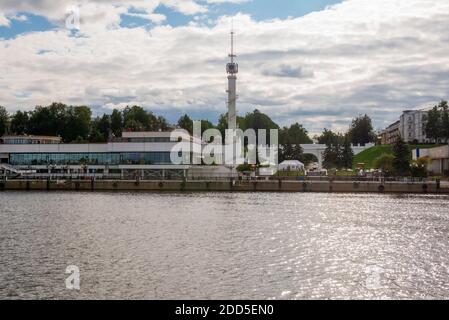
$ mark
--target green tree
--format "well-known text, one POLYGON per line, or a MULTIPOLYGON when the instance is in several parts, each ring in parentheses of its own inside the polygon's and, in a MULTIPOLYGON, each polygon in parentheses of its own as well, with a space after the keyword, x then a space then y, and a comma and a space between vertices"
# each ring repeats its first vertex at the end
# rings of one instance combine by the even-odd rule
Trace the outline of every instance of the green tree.
POLYGON ((10 125, 10 129, 11 133, 13 133, 17 135, 22 135, 28 133, 29 127, 29 116, 27 112, 23 112, 19 110, 12 116, 10 125))
POLYGON ((182 116, 181 117, 178 121, 177 126, 187 131, 192 135, 193 133, 193 120, 186 114, 182 116))
POLYGON ((122 136, 123 126, 123 117, 122 112, 116 109, 114 109, 111 115, 111 126, 112 134, 116 137, 120 137, 122 136))
MULTIPOLYGON (((217 123, 216 129, 218 129, 220 131, 224 142, 225 136, 225 130, 228 129, 228 121, 227 117, 229 116, 226 114, 228 113, 220 115, 220 116, 218 120, 218 125, 217 123)), ((245 130, 246 126, 245 122, 245 118, 238 116, 237 117, 237 127, 243 130, 245 130)))
POLYGON ((42 106, 38 106, 31 112, 30 117, 29 134, 39 135, 61 136, 65 129, 66 131, 65 124, 66 126, 67 107, 65 104, 59 103, 54 103, 46 107, 42 106))
POLYGON ((447 143, 449 140, 449 109, 447 101, 443 101, 439 104, 439 108, 441 111, 441 118, 442 116, 441 123, 441 135, 445 142, 447 143))
POLYGON ((159 131, 160 126, 159 119, 157 116, 155 116, 153 112, 149 111, 147 111, 148 124, 145 126, 145 130, 148 131, 159 131))
POLYGON ((133 119, 128 119, 125 124, 125 126, 124 130, 127 131, 136 132, 140 132, 145 130, 145 126, 140 121, 133 119))
POLYGON ((303 149, 300 144, 295 144, 293 148, 292 159, 293 160, 297 160, 303 162, 303 158, 304 154, 303 153, 303 149))
POLYGON ((80 140, 87 141, 89 136, 92 113, 90 108, 86 106, 78 106, 74 107, 70 107, 66 108, 64 117, 58 121, 64 123, 64 127, 59 133, 64 141, 68 143, 72 142, 76 140, 80 140))
POLYGON ((249 129, 255 129, 257 134, 257 130, 262 129, 268 130, 273 129, 279 129, 279 126, 267 115, 261 112, 257 109, 256 108, 253 112, 249 113, 247 113, 244 119, 244 123, 245 125, 244 130, 249 129))
POLYGON ((9 120, 9 115, 6 109, 2 106, 0 106, 0 137, 7 133, 8 132, 9 120))
POLYGON ((251 129, 255 130, 256 134, 257 141, 257 145, 259 145, 259 139, 258 130, 266 130, 266 143, 271 144, 270 137, 270 129, 279 129, 279 126, 267 115, 263 113, 256 109, 251 113, 247 113, 244 119, 244 126, 243 130, 251 129))
POLYGON ((442 121, 441 112, 437 105, 435 107, 428 112, 426 125, 425 130, 427 138, 434 140, 436 142, 443 136, 442 129, 442 121))
POLYGON ((334 133, 333 131, 326 129, 324 129, 323 133, 318 138, 318 143, 321 144, 330 145, 340 143, 340 144, 343 143, 344 139, 344 137, 340 134, 334 133))
POLYGON ((209 130, 210 129, 215 129, 215 127, 210 121, 206 120, 201 120, 201 134, 203 135, 205 131, 209 130))
POLYGON ((293 149, 293 145, 289 143, 283 145, 279 149, 279 162, 282 162, 288 160, 292 160, 294 151, 293 149))
POLYGON ((156 131, 166 132, 167 131, 171 128, 170 127, 167 121, 164 117, 160 116, 157 119, 156 125, 155 126, 153 130, 156 131))
POLYGON ((335 147, 335 144, 328 144, 323 154, 323 167, 327 169, 333 169, 338 168, 339 162, 339 158, 340 156, 338 152, 338 148, 335 147))
POLYGON ((150 122, 155 119, 150 118, 149 114, 142 107, 138 106, 133 106, 131 107, 127 106, 123 111, 123 116, 124 126, 125 130, 136 131, 141 131, 145 130, 150 127, 152 123, 150 122))
POLYGON ((111 126, 111 116, 105 114, 101 117, 98 117, 92 121, 91 127, 91 132, 89 136, 89 141, 92 142, 97 143, 102 142, 106 142, 110 139, 109 138, 112 133, 111 126))
POLYGON ((376 141, 376 135, 374 132, 371 118, 367 114, 361 115, 353 120, 350 128, 348 133, 351 138, 351 142, 355 145, 364 145, 368 143, 376 141))
POLYGON ((430 158, 428 157, 422 157, 418 159, 413 161, 412 160, 411 169, 411 173, 413 177, 421 178, 425 178, 428 176, 427 171, 427 167, 431 162, 430 158))
POLYGON ((353 164, 354 152, 353 154, 352 146, 350 140, 348 136, 346 136, 342 147, 342 151, 340 161, 340 166, 348 169, 352 168, 353 164))
POLYGON ((395 157, 391 154, 383 154, 374 160, 374 168, 382 170, 386 175, 390 175, 394 170, 394 166, 393 165, 395 157))
POLYGON ((399 138, 393 147, 393 151, 394 157, 393 166, 395 174, 399 176, 407 176, 410 172, 410 151, 408 147, 402 138, 399 138))
POLYGON ((306 129, 300 124, 299 123, 295 123, 289 127, 283 127, 279 132, 279 140, 280 144, 285 144, 289 143, 294 144, 310 144, 313 142, 312 141, 308 135, 308 133, 306 129))

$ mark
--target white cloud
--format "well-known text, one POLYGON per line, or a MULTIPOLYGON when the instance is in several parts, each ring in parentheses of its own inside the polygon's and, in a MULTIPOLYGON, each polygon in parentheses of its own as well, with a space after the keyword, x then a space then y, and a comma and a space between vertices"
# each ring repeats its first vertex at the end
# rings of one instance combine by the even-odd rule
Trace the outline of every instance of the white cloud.
POLYGON ((0 27, 3 26, 9 27, 8 26, 10 25, 10 21, 1 11, 0 13, 0 27))
POLYGON ((161 4, 187 15, 207 12, 207 8, 199 3, 195 0, 60 0, 56 1, 50 0, 2 0, 0 3, 0 25, 9 25, 9 16, 14 15, 19 12, 30 12, 45 17, 54 23, 63 26, 68 13, 72 8, 77 7, 82 15, 82 26, 85 32, 91 32, 99 28, 106 28, 117 27, 120 21, 120 15, 128 12, 129 9, 136 9, 142 11, 142 17, 156 22, 160 22, 164 18, 160 15, 154 14, 154 10, 161 4))
MULTIPOLYGON (((372 115, 378 127, 396 119, 403 109, 427 104, 449 97, 449 58, 447 51, 449 40, 449 2, 445 0, 348 0, 339 5, 295 19, 264 21, 257 22, 245 15, 236 16, 238 61, 240 65, 239 84, 239 112, 244 113, 256 107, 270 114, 282 124, 298 121, 315 133, 326 127, 343 130, 347 127, 352 117, 363 112, 372 115)), ((0 65, 2 72, 0 79, 0 105, 6 105, 10 111, 56 101, 104 106, 109 108, 129 104, 139 104, 160 113, 187 112, 225 112, 226 86, 225 66, 229 44, 229 17, 222 17, 211 26, 196 24, 182 27, 156 26, 149 32, 142 28, 127 29, 119 28, 117 17, 123 10, 104 1, 91 1, 92 15, 84 18, 91 21, 85 37, 71 37, 64 29, 23 35, 11 40, 0 41, 0 65)), ((177 1, 165 1, 166 4, 188 12, 201 11, 201 4, 181 6, 177 1)), ((36 1, 50 16, 52 1, 36 1)), ((145 1, 148 14, 157 6, 157 1, 145 1)), ((126 1, 134 6, 143 5, 141 1, 126 1)))

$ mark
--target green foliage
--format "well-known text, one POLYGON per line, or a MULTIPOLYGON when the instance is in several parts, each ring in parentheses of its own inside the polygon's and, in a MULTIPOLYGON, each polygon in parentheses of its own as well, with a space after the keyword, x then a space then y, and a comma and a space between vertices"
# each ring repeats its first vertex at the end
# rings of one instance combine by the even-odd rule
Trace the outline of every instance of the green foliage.
POLYGON ((83 106, 69 106, 59 103, 54 103, 47 107, 39 106, 28 114, 26 113, 17 112, 13 117, 14 123, 11 130, 15 134, 27 134, 38 135, 61 136, 64 142, 71 142, 78 138, 83 140, 87 140, 90 131, 91 117, 91 111, 89 107, 83 106))
POLYGON ((299 123, 295 123, 289 127, 283 127, 279 132, 279 141, 280 145, 279 156, 279 162, 282 162, 286 160, 298 160, 307 165, 313 161, 313 156, 303 153, 303 149, 300 144, 310 144, 313 142, 310 138, 306 129, 299 123))
POLYGON ((248 164, 242 164, 240 165, 235 169, 239 172, 247 172, 254 171, 254 169, 252 165, 248 164))
POLYGON ((439 105, 435 106, 428 112, 427 117, 426 127, 425 128, 426 136, 436 142, 441 141, 449 141, 449 109, 447 101, 441 101, 439 105))
POLYGON ((215 129, 215 127, 210 121, 206 120, 201 120, 201 134, 203 135, 205 131, 211 129, 215 129))
POLYGON ((340 157, 340 163, 341 167, 349 169, 353 167, 353 163, 354 155, 351 143, 348 137, 345 137, 345 140, 344 140, 342 153, 340 157))
POLYGON ((318 139, 320 143, 326 143, 326 149, 324 153, 323 166, 327 169, 338 169, 345 168, 349 169, 352 168, 353 161, 354 155, 352 149, 351 143, 349 137, 341 134, 337 134, 329 130, 325 129, 322 134, 318 139))
POLYGON ((120 137, 122 136, 123 124, 123 116, 121 112, 119 110, 115 109, 114 109, 111 116, 111 126, 112 134, 116 137, 120 137))
POLYGON ((165 118, 161 116, 160 115, 157 119, 157 121, 154 125, 154 127, 155 131, 159 131, 164 132, 169 131, 170 127, 170 126, 165 118))
POLYGON ((425 130, 426 132, 426 136, 430 139, 435 140, 435 141, 442 136, 442 127, 441 116, 440 111, 436 105, 432 110, 429 111, 427 117, 427 121, 425 130))
POLYGON ((324 129, 323 133, 318 138, 318 143, 321 144, 329 145, 336 144, 342 144, 344 141, 344 136, 340 134, 334 133, 333 131, 326 129, 324 129))
POLYGON ((170 128, 165 118, 161 117, 157 117, 151 112, 145 110, 138 106, 128 107, 122 112, 116 109, 109 115, 105 114, 92 120, 92 113, 90 108, 86 106, 70 106, 60 103, 54 103, 49 106, 39 106, 30 112, 24 112, 18 111, 11 118, 11 133, 19 135, 25 134, 34 135, 39 135, 60 136, 65 143, 79 142, 83 141, 98 142, 106 142, 111 136, 121 137, 123 130, 140 131, 164 131, 170 128))
POLYGON ((431 163, 431 160, 427 157, 422 157, 418 159, 413 161, 412 160, 411 169, 411 173, 413 177, 421 178, 425 178, 428 176, 427 171, 427 165, 431 163))
POLYGON ((295 123, 289 127, 283 127, 279 132, 279 142, 281 145, 292 144, 310 144, 313 142, 312 141, 308 135, 308 131, 300 124, 299 123, 295 123))
POLYGON ((365 114, 358 117, 353 120, 348 134, 351 140, 352 144, 357 145, 364 145, 368 143, 376 141, 376 136, 373 130, 372 121, 369 116, 365 114))
POLYGON ((393 168, 394 156, 391 154, 382 154, 382 155, 375 159, 373 165, 375 169, 379 169, 386 173, 387 175, 391 174, 394 170, 393 168))
POLYGON ((76 140, 76 139, 85 141, 88 140, 89 133, 92 114, 90 108, 85 106, 78 107, 66 107, 62 116, 63 118, 64 126, 59 134, 65 142, 70 142, 76 140))
POLYGON ((148 113, 146 110, 139 106, 133 106, 131 107, 127 106, 123 111, 123 115, 124 127, 125 131, 143 131, 151 128, 154 122, 154 116, 152 113, 148 113))
POLYGON ((400 138, 393 147, 393 153, 394 157, 393 164, 394 173, 397 175, 402 176, 406 176, 410 174, 410 151, 408 147, 402 138, 400 138))
POLYGON ((28 132, 29 124, 29 116, 27 112, 23 112, 19 110, 11 117, 10 130, 10 132, 18 135, 22 135, 27 133, 28 132))
MULTIPOLYGON (((243 130, 250 129, 254 129, 256 132, 256 134, 259 129, 271 130, 269 129, 279 129, 279 126, 267 115, 263 113, 256 109, 251 113, 246 114, 245 118, 244 119, 244 125, 243 130)), ((268 132, 267 134, 267 138, 269 136, 268 132)))
MULTIPOLYGON (((37 135, 62 136, 63 132, 64 132, 66 123, 67 107, 65 104, 59 103, 54 103, 47 107, 41 106, 36 107, 30 114, 29 129, 28 134, 37 135)), ((64 136, 63 139, 66 142, 71 142, 64 139, 64 136)))
POLYGON ((334 144, 328 144, 324 152, 323 158, 323 167, 327 169, 339 169, 341 168, 341 164, 340 160, 342 152, 340 143, 336 143, 334 144))
POLYGON ((186 114, 185 113, 178 121, 178 126, 183 129, 187 131, 192 135, 193 133, 193 120, 186 114))
MULTIPOLYGON (((228 127, 227 113, 225 114, 220 115, 218 122, 218 124, 216 127, 220 132, 224 140, 225 136, 225 131, 228 127)), ((246 128, 245 121, 245 120, 243 117, 237 116, 237 126, 243 130, 246 128)))
POLYGON ((298 160, 304 163, 303 161, 304 159, 303 149, 300 144, 294 144, 288 143, 283 145, 279 153, 279 162, 282 162, 286 160, 298 160))
POLYGON ((7 111, 4 107, 0 106, 0 137, 7 133, 9 124, 9 115, 7 111))
POLYGON ((439 106, 440 109, 442 113, 442 130, 441 134, 444 140, 447 141, 449 140, 449 109, 447 101, 442 101, 439 106))
POLYGON ((102 117, 98 117, 92 121, 92 125, 91 132, 89 136, 89 141, 95 143, 106 142, 109 140, 111 133, 112 135, 111 122, 111 116, 104 114, 102 117))
MULTIPOLYGON (((377 145, 362 152, 354 156, 354 165, 360 163, 364 163, 366 169, 376 169, 375 162, 376 159, 385 154, 391 155, 393 156, 393 145, 377 145)), ((428 145, 422 144, 424 145, 408 145, 410 161, 411 161, 411 151, 416 148, 425 149, 435 147, 435 145, 428 144, 428 145)))

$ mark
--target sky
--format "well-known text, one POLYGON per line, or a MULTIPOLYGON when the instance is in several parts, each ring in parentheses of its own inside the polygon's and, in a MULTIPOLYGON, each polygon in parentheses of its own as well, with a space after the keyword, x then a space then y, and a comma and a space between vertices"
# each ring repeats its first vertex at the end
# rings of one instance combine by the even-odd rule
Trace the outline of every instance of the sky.
POLYGON ((207 119, 215 123, 219 115, 226 112, 226 65, 230 46, 229 35, 232 25, 236 33, 236 51, 239 65, 238 86, 238 114, 243 115, 257 108, 271 116, 280 126, 300 122, 313 134, 318 134, 325 128, 345 132, 354 116, 366 113, 372 117, 376 129, 382 129, 397 120, 403 110, 429 107, 444 99, 449 99, 449 0, 146 0, 1 0, 0 5, 0 102, 8 111, 31 110, 37 105, 47 105, 56 101, 74 105, 90 105, 96 115, 129 105, 139 105, 174 122, 185 112, 196 119, 207 119))

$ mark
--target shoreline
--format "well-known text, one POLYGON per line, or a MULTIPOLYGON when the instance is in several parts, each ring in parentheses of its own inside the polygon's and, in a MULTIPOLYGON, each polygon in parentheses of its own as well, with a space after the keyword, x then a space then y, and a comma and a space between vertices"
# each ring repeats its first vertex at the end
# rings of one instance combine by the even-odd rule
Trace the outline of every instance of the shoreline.
POLYGON ((423 194, 449 194, 449 186, 440 187, 436 182, 417 182, 411 183, 399 182, 345 181, 293 181, 283 180, 261 181, 222 181, 204 180, 192 181, 170 180, 159 181, 117 180, 9 180, 0 182, 0 191, 93 191, 135 191, 158 192, 162 191, 181 192, 293 192, 342 193, 381 193, 404 194, 408 193, 423 194))

